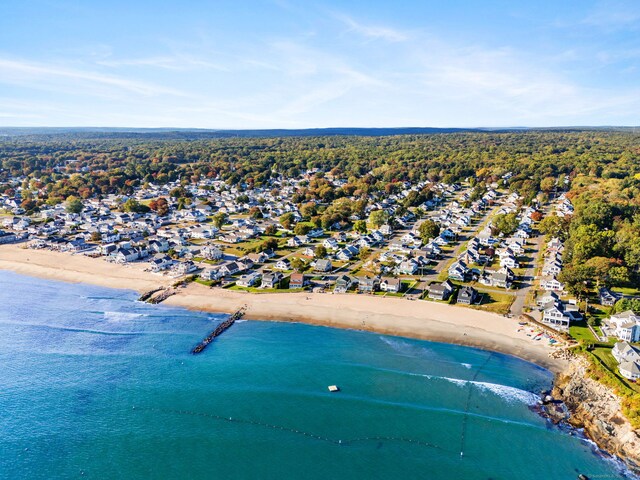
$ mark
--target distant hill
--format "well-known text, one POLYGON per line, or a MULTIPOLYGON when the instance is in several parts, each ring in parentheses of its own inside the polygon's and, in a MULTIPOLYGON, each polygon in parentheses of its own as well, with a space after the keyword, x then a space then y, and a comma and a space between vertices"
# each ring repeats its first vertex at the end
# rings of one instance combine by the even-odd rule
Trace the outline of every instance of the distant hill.
POLYGON ((0 137, 39 136, 72 136, 84 138, 138 138, 161 139, 195 139, 245 137, 281 137, 304 136, 379 136, 441 134, 467 132, 482 132, 549 131, 622 130, 633 130, 637 127, 617 127, 613 126, 591 127, 571 126, 567 127, 533 128, 525 127, 485 128, 445 128, 423 127, 375 128, 330 128, 231 130, 163 128, 71 127, 0 127, 0 137))

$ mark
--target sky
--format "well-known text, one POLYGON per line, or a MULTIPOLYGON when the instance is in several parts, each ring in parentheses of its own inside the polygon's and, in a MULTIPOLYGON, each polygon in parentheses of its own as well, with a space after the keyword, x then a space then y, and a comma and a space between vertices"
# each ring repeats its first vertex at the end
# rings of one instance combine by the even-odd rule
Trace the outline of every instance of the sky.
POLYGON ((229 129, 338 127, 502 127, 515 126, 640 125, 640 0, 405 0, 319 1, 271 0, 152 0, 1 0, 0 5, 0 126, 67 126, 162 127, 229 129))

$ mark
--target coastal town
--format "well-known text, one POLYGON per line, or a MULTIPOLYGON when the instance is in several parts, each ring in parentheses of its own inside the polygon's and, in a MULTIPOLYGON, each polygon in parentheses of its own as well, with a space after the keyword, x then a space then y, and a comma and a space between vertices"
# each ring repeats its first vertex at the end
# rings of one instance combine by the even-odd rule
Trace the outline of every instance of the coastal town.
MULTIPOLYGON (((23 215, 18 177, 16 195, 0 197, 0 206, 6 213, 2 220, 1 242, 24 242, 28 248, 53 250, 119 264, 140 266, 161 276, 179 279, 187 277, 207 285, 259 293, 308 290, 340 294, 369 294, 454 303, 512 316, 528 312, 552 327, 567 330, 571 322, 582 319, 574 301, 561 294, 565 288, 556 278, 562 267, 562 243, 556 238, 546 243, 534 225, 548 206, 524 207, 517 193, 507 193, 509 175, 484 189, 463 184, 428 183, 405 184, 399 193, 384 197, 371 194, 361 215, 350 215, 350 224, 338 222, 324 227, 314 225, 305 211, 322 207, 310 202, 301 207, 290 201, 303 182, 307 182, 320 172, 310 170, 298 179, 276 179, 267 187, 250 190, 215 180, 185 187, 176 182, 160 186, 148 185, 127 198, 112 195, 102 199, 85 199, 74 213, 68 204, 60 204, 31 216, 23 215), (428 200, 397 215, 407 198, 428 187, 435 194, 428 200), (164 215, 148 209, 143 213, 129 207, 160 201, 166 205, 164 215), (192 200, 190 205, 182 208, 171 193, 184 188, 192 200), (507 228, 493 224, 497 218, 513 217, 507 228), (533 274, 544 252, 545 261, 541 277, 533 274)), ((561 195, 553 206, 565 214, 572 204, 561 195)), ((331 184, 337 188, 347 180, 332 177, 331 184)))
MULTIPOLYGON (((26 216, 20 191, 24 178, 12 178, 13 195, 0 195, 1 222, 0 243, 18 243, 26 248, 50 250, 139 269, 179 283, 192 280, 212 288, 211 296, 220 288, 257 294, 312 291, 318 293, 350 295, 357 294, 454 304, 521 319, 524 313, 528 320, 548 327, 544 337, 553 345, 558 343, 552 331, 590 333, 595 341, 621 340, 610 351, 619 364, 618 372, 628 380, 640 379, 640 351, 628 343, 640 341, 640 315, 631 310, 613 315, 598 327, 584 321, 589 308, 568 292, 560 278, 563 267, 563 240, 540 232, 537 224, 545 217, 567 218, 573 214, 573 206, 565 192, 567 185, 555 185, 553 197, 524 206, 519 193, 509 191, 510 171, 489 185, 479 185, 471 177, 460 183, 428 182, 404 182, 394 195, 372 194, 363 199, 352 196, 343 202, 363 203, 360 214, 350 214, 347 221, 311 222, 314 213, 328 207, 318 202, 294 203, 291 199, 316 178, 324 178, 334 189, 344 186, 348 180, 314 168, 293 179, 278 177, 259 189, 213 179, 186 186, 177 181, 160 185, 148 184, 128 196, 108 195, 103 198, 72 199, 26 216), (408 202, 427 189, 430 198, 406 208, 408 202)), ((602 287, 598 291, 599 307, 612 307, 620 298, 637 298, 602 287)), ((541 333, 530 336, 539 342, 541 333)))
MULTIPOLYGON (((564 422, 562 410, 554 411, 555 398, 568 404, 587 393, 610 387, 616 394, 581 399, 593 407, 582 423, 607 418, 589 434, 608 439, 612 428, 620 439, 640 422, 635 400, 640 392, 640 296, 636 280, 640 266, 640 246, 636 216, 602 196, 626 188, 626 195, 633 195, 635 184, 618 179, 598 179, 570 164, 559 167, 533 163, 509 164, 494 158, 472 166, 462 159, 455 175, 429 169, 430 161, 390 165, 376 158, 372 171, 353 160, 336 162, 308 159, 303 169, 298 157, 309 147, 318 155, 333 155, 330 148, 315 149, 328 140, 295 139, 288 148, 293 158, 265 165, 260 158, 272 159, 280 145, 264 139, 221 141, 196 145, 197 152, 168 155, 164 149, 189 149, 191 143, 105 143, 101 152, 68 154, 88 146, 50 147, 48 141, 35 139, 4 146, 12 154, 26 160, 4 160, 0 169, 0 268, 27 275, 134 290, 149 303, 231 315, 191 351, 199 353, 237 319, 299 322, 460 344, 513 355, 539 364, 559 375, 575 370, 563 391, 557 390, 545 407, 564 422), (238 153, 219 161, 197 160, 197 156, 217 147, 238 153), (627 420, 619 424, 607 413, 612 400, 627 420), (244 154, 250 146, 262 149, 258 160, 244 154), (47 152, 34 159, 28 152, 42 148, 47 152), (593 383, 578 383, 588 373, 593 383)), ((372 141, 355 138, 337 149, 349 149, 354 142, 364 153, 372 141)), ((421 137, 435 149, 442 148, 440 139, 421 137)), ((636 442, 624 441, 633 452, 636 442)))

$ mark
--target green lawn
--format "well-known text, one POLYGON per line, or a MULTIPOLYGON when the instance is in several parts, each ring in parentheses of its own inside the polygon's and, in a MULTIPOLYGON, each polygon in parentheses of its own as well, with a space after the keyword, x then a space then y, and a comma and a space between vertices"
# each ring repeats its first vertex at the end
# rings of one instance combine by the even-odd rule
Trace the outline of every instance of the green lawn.
POLYGON ((473 305, 470 307, 474 308, 500 314, 505 314, 509 313, 512 304, 516 296, 505 293, 489 292, 478 290, 479 294, 482 295, 482 302, 478 305, 473 305))
POLYGON ((194 282, 207 286, 211 286, 213 285, 218 282, 214 280, 208 281, 203 280, 203 279, 198 278, 194 280, 196 281, 194 282))
POLYGON ((614 292, 620 293, 626 295, 640 295, 640 288, 630 287, 613 287, 611 290, 614 292))
POLYGON ((576 323, 570 326, 569 331, 570 335, 578 342, 590 343, 598 341, 594 336, 584 321, 576 323))
POLYGON ((592 353, 605 365, 608 370, 612 373, 625 385, 629 388, 637 392, 640 392, 640 385, 630 382, 619 374, 618 369, 618 363, 611 353, 611 348, 603 347, 597 347, 592 350, 592 353))

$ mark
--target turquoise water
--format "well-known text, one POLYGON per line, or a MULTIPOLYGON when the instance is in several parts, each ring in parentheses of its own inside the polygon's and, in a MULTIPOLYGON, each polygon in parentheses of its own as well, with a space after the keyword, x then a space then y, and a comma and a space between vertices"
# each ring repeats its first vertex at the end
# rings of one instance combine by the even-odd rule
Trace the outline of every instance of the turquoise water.
POLYGON ((0 478, 118 478, 269 479, 274 478, 333 479, 575 479, 579 471, 597 478, 624 478, 618 462, 600 456, 590 443, 556 429, 530 409, 539 390, 550 387, 552 377, 546 370, 512 357, 464 347, 296 324, 241 321, 196 357, 188 351, 224 317, 138 303, 133 292, 51 282, 0 271, 0 478), (326 390, 329 384, 338 384, 343 391, 332 395, 326 390))

